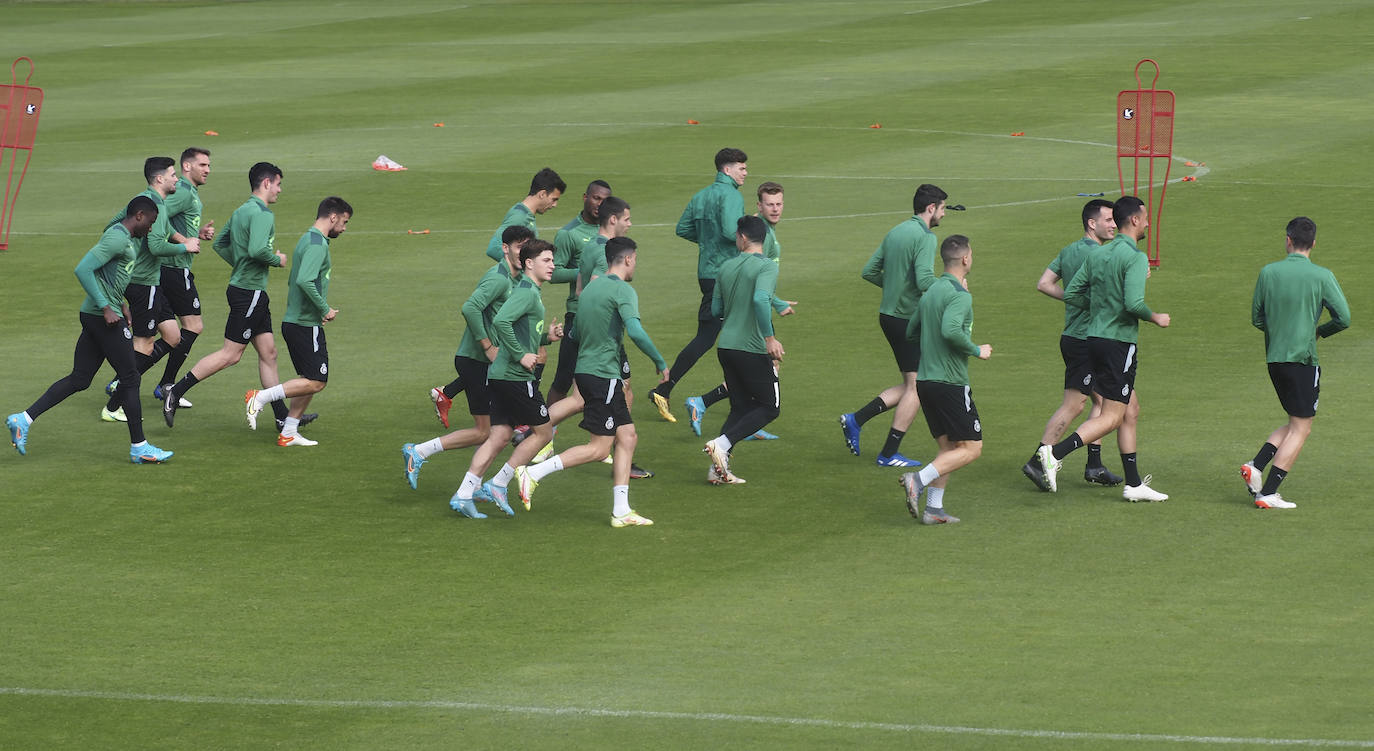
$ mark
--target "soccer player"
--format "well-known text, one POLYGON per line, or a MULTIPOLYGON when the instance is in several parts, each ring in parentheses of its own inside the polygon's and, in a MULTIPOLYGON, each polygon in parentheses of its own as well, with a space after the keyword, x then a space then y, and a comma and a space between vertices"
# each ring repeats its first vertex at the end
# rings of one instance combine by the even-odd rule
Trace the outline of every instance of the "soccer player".
MULTIPOLYGON (((755 215, 764 219, 768 227, 767 237, 764 243, 764 256, 780 266, 780 244, 776 238, 775 229, 781 217, 784 206, 784 194, 782 186, 776 182, 768 181, 759 185, 757 191, 758 204, 755 215)), ((723 382, 705 395, 688 397, 684 402, 689 418, 689 424, 696 436, 701 434, 701 421, 707 408, 718 402, 728 398, 728 388, 723 382)), ((781 300, 775 295, 771 302, 773 308, 781 317, 793 314, 796 301, 781 300)), ((775 440, 778 436, 762 430, 744 440, 775 440)))
POLYGON ((566 184, 552 168, 545 167, 535 174, 532 179, 528 195, 509 210, 489 241, 486 253, 492 260, 498 262, 502 260, 502 232, 509 226, 520 225, 529 228, 537 238, 536 217, 557 206, 561 194, 566 191, 566 184))
POLYGON ((946 212, 946 192, 931 184, 921 184, 913 196, 914 216, 891 229, 863 268, 862 277, 883 290, 879 311, 879 325, 890 346, 903 379, 902 383, 886 389, 859 410, 841 415, 840 422, 846 445, 855 456, 860 454, 860 430, 866 422, 882 412, 895 407, 891 429, 876 462, 878 466, 915 467, 921 463, 900 454, 900 444, 921 405, 916 388, 921 341, 906 337, 906 327, 921 296, 937 279, 934 268, 937 252, 937 240, 932 230, 939 225, 946 212))
POLYGON ((618 237, 605 244, 607 268, 583 288, 580 298, 577 336, 581 339, 575 371, 577 390, 587 401, 580 427, 592 434, 590 441, 530 467, 517 466, 516 473, 520 495, 528 510, 534 489, 547 476, 562 469, 599 460, 608 455, 614 445, 612 527, 647 526, 654 522, 634 512, 628 502, 628 483, 637 436, 623 388, 621 372, 624 357, 623 338, 626 334, 654 363, 662 383, 668 367, 640 322, 637 295, 631 285, 637 266, 637 246, 629 237, 618 237))
MULTIPOLYGON (((180 337, 171 309, 159 287, 162 259, 177 256, 187 257, 199 252, 199 239, 194 236, 188 238, 172 230, 163 203, 178 188, 173 159, 169 157, 151 157, 145 160, 144 174, 148 187, 142 194, 152 199, 158 207, 157 217, 147 235, 135 243, 136 255, 128 286, 124 294, 129 304, 136 366, 140 374, 147 371, 160 359, 179 345, 180 337)), ((100 417, 107 422, 124 421, 125 413, 119 410, 121 401, 114 393, 118 386, 116 379, 105 387, 109 397, 100 417)), ((124 218, 125 209, 121 209, 107 225, 112 226, 124 218)))
POLYGON ((1296 217, 1286 225, 1286 258, 1263 267, 1258 277, 1252 301, 1252 324, 1265 333, 1266 357, 1270 378, 1282 407, 1288 415, 1288 422, 1271 433, 1253 460, 1241 466, 1241 475, 1258 509, 1286 509, 1297 507, 1295 503, 1284 500, 1277 491, 1298 457, 1310 432, 1317 408, 1320 385, 1320 370, 1316 349, 1317 339, 1334 335, 1350 326, 1350 310, 1341 288, 1331 271, 1309 261, 1315 243, 1316 225, 1309 217, 1296 217), (1327 321, 1318 325, 1324 308, 1330 314, 1327 321), (1268 475, 1261 484, 1261 474, 1272 461, 1268 475))
POLYGON ((130 438, 130 461, 136 464, 164 462, 172 457, 173 452, 160 449, 147 442, 143 432, 141 406, 137 392, 140 383, 128 321, 130 316, 121 303, 136 256, 136 241, 146 236, 158 214, 157 201, 141 193, 129 202, 122 218, 105 229, 98 243, 84 255, 75 268, 75 274, 86 294, 79 312, 81 332, 77 340, 71 373, 51 385, 25 412, 8 415, 6 422, 13 445, 21 455, 26 455, 28 435, 33 422, 44 413, 73 394, 88 388, 103 362, 108 361, 120 381, 116 392, 123 407, 130 438))
MULTIPOLYGON (((490 434, 490 392, 488 386, 488 368, 499 352, 491 326, 495 315, 507 299, 513 284, 520 276, 520 251, 533 237, 532 231, 521 225, 514 225, 503 230, 503 251, 505 259, 491 268, 482 276, 473 292, 460 308, 466 324, 454 361, 458 376, 445 390, 454 386, 453 394, 466 393, 469 412, 474 422, 473 427, 454 431, 427 441, 403 445, 406 480, 412 489, 417 489, 419 469, 434 453, 482 444, 490 434)), ((446 409, 442 417, 448 426, 446 409)))
POLYGON ((662 417, 670 422, 677 422, 668 405, 673 387, 712 346, 721 332, 722 322, 711 313, 711 300, 721 264, 737 255, 736 232, 738 219, 744 215, 743 199, 739 191, 747 175, 747 155, 740 149, 724 148, 715 155, 716 176, 712 184, 697 192, 690 200, 676 226, 676 235, 699 246, 697 277, 701 294, 696 335, 680 352, 671 367, 669 380, 650 389, 649 395, 662 417))
MULTIPOLYGON (((175 383, 195 341, 203 330, 202 312, 194 275, 191 271, 193 255, 177 254, 163 257, 159 286, 180 326, 180 343, 167 355, 164 373, 153 393, 160 402, 164 397, 163 386, 175 383)), ((167 197, 163 210, 172 229, 183 237, 194 237, 203 242, 212 242, 215 232, 213 219, 202 224, 203 205, 197 190, 206 183, 211 170, 210 150, 198 147, 188 147, 180 156, 182 175, 177 181, 175 191, 167 197)), ((192 404, 183 399, 179 407, 188 408, 192 404)))
MULTIPOLYGON (((275 225, 270 205, 276 202, 282 190, 283 171, 272 163, 258 162, 249 169, 249 178, 252 196, 234 212, 214 243, 214 250, 234 268, 226 290, 229 312, 224 331, 224 342, 221 349, 200 359, 185 376, 170 389, 164 389, 163 414, 168 427, 172 427, 180 399, 196 384, 223 369, 239 362, 248 344, 252 343, 258 355, 260 382, 265 389, 279 384, 276 363, 277 357, 266 285, 269 268, 286 266, 286 255, 274 249, 275 225)), ((274 410, 283 424, 288 414, 285 405, 274 401, 274 410)))
MULTIPOLYGON (((1068 427, 1081 413, 1088 399, 1092 398, 1093 406, 1089 417, 1100 415, 1102 396, 1093 393, 1091 367, 1087 341, 1088 310, 1065 304, 1065 324, 1060 340, 1060 351, 1065 367, 1063 400, 1048 421, 1038 446, 1051 445, 1059 441, 1068 427)), ((1102 199, 1093 199, 1084 206, 1081 215, 1085 236, 1062 249, 1037 281, 1037 290, 1054 299, 1063 300, 1062 284, 1066 284, 1082 265, 1084 257, 1115 237, 1116 225, 1112 217, 1113 203, 1102 199)), ((1109 471, 1101 462, 1101 440, 1088 445, 1088 457, 1084 472, 1085 481, 1110 486, 1121 484, 1122 478, 1109 471)), ((1049 491, 1038 456, 1034 454, 1021 471, 1043 491, 1049 491)))
MULTIPOLYGON (((582 197, 583 207, 579 214, 558 231, 554 239, 556 269, 552 282, 557 283, 569 282, 569 290, 563 322, 565 329, 572 330, 578 308, 578 278, 582 253, 598 235, 599 224, 597 214, 599 206, 612 193, 608 182, 598 179, 589 183, 582 197)), ((577 341, 571 337, 565 337, 559 343, 558 362, 553 381, 548 390, 548 402, 551 407, 567 395, 573 384, 577 353, 577 341)))
POLYGON ((250 428, 256 430, 258 413, 267 404, 290 398, 290 407, 277 441, 278 446, 313 446, 319 443, 297 433, 302 416, 312 397, 327 386, 329 357, 323 324, 335 320, 338 313, 328 302, 332 265, 330 242, 345 232, 354 209, 339 196, 329 196, 319 204, 315 223, 299 240, 293 252, 288 283, 287 305, 281 326, 281 332, 298 377, 262 390, 250 390, 245 394, 246 416, 250 428))
POLYGON ((1113 213, 1118 232, 1111 242, 1089 255, 1064 291, 1065 303, 1089 309, 1088 339, 1094 390, 1104 398, 1101 413, 1084 422, 1073 434, 1053 446, 1043 446, 1037 451, 1051 493, 1057 491, 1057 475, 1062 459, 1071 452, 1116 430, 1125 476, 1124 498, 1130 502, 1167 500, 1168 496, 1149 487, 1149 477, 1142 478, 1137 465, 1135 416, 1139 414, 1139 400, 1135 388, 1135 376, 1140 358, 1137 345, 1139 320, 1147 320, 1162 328, 1170 326, 1170 315, 1151 311, 1143 299, 1149 263, 1136 244, 1145 237, 1149 224, 1147 207, 1138 197, 1124 196, 1115 203, 1113 213))
POLYGON ((521 277, 514 285, 507 300, 497 312, 492 322, 499 350, 489 369, 488 385, 491 398, 491 432, 476 452, 461 485, 450 501, 450 507, 470 518, 486 518, 475 508, 474 497, 493 501, 506 515, 514 515, 507 501, 507 487, 514 474, 514 467, 527 464, 553 437, 547 407, 537 386, 534 373, 538 348, 562 337, 562 325, 555 321, 546 327, 544 320, 545 309, 541 297, 541 286, 552 278, 554 267, 552 244, 533 238, 520 251, 521 277), (509 441, 516 425, 531 425, 531 435, 515 447, 509 460, 489 482, 483 483, 481 477, 509 441))
POLYGON ((707 442, 703 450, 713 461, 707 480, 713 484, 739 484, 745 482, 731 472, 729 464, 733 446, 762 429, 780 414, 780 393, 775 363, 782 360, 784 348, 774 335, 769 304, 774 294, 779 267, 764 257, 762 247, 767 235, 766 221, 754 216, 744 216, 737 220, 737 256, 721 264, 717 281, 713 288, 711 314, 723 320, 717 351, 728 388, 731 408, 719 435, 707 442))
POLYGON ((973 310, 966 280, 972 264, 971 244, 966 236, 955 234, 945 238, 940 248, 944 274, 924 291, 906 330, 906 336, 920 336, 921 362, 917 388, 927 424, 939 450, 937 456, 917 472, 905 472, 899 480, 906 492, 906 504, 911 515, 925 525, 956 523, 961 520, 944 510, 943 499, 949 475, 979 458, 982 447, 981 423, 971 392, 967 367, 968 357, 975 356, 983 360, 989 359, 992 351, 990 344, 976 345, 971 337, 973 310), (920 508, 920 495, 923 489, 926 495, 925 509, 920 508))

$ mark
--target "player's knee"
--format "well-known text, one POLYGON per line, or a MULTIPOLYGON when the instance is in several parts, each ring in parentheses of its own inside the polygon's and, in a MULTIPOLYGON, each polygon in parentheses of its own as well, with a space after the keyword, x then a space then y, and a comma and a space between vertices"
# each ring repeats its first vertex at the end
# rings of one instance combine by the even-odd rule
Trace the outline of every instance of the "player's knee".
POLYGON ((780 407, 776 405, 769 405, 764 408, 764 415, 769 422, 776 419, 780 414, 780 407))
POLYGON ((193 320, 187 320, 184 322, 182 327, 188 332, 197 335, 201 334, 203 331, 203 321, 198 317, 193 320))
POLYGON ((307 380, 309 390, 308 394, 317 394, 325 389, 327 385, 326 381, 307 380))
POLYGON ((616 442, 632 450, 637 446, 638 437, 637 432, 632 424, 627 426, 622 426, 617 429, 615 437, 616 442))
POLYGON ((964 448, 969 454, 969 462, 977 459, 981 456, 983 443, 982 441, 967 441, 962 443, 964 448))

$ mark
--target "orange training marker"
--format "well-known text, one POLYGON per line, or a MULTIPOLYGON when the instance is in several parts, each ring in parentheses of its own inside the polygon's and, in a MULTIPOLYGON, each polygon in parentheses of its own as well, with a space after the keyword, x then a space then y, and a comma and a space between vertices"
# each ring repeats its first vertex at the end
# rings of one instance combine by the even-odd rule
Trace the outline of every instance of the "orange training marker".
POLYGON ((881 129, 883 126, 879 123, 875 123, 868 126, 871 129, 881 129))
POLYGON ((445 127, 445 123, 443 122, 435 122, 432 127, 440 128, 445 127))
POLYGON ((1024 131, 1020 131, 1022 132, 1014 132, 1010 134, 1011 136, 1016 137, 1023 136, 1025 135, 1024 131))
POLYGON ((408 229, 407 232, 408 235, 426 235, 430 233, 430 229, 427 228, 422 230, 414 230, 408 229))
POLYGON ((1191 161, 1185 161, 1185 166, 1194 167, 1195 167, 1199 166, 1197 162, 1191 161))
POLYGON ((205 131, 205 135, 210 136, 217 136, 220 134, 216 131, 210 130, 206 130, 208 131, 205 131))
POLYGON ((687 119, 687 124, 692 125, 696 125, 700 124, 699 121, 693 119, 689 119, 688 121, 687 119))
POLYGON ((1182 182, 1196 182, 1196 176, 1186 176, 1182 178, 1182 182))

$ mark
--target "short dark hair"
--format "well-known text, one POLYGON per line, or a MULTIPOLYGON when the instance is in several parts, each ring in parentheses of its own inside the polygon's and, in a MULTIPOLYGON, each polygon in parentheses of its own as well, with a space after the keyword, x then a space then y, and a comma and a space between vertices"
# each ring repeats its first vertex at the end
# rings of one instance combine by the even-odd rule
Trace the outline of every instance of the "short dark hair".
POLYGON ((523 225, 512 225, 507 227, 502 231, 501 240, 503 244, 508 245, 520 242, 534 239, 535 235, 531 229, 523 225))
POLYGON ((540 192, 552 192, 556 191, 560 193, 566 192, 566 184, 560 176, 552 168, 546 167, 536 173, 532 179, 528 195, 534 195, 540 192))
POLYGON ((950 266, 969 253, 971 245, 968 237, 958 234, 947 236, 940 246, 940 253, 942 261, 945 266, 950 266))
POLYGON ((610 191, 612 187, 605 180, 599 179, 595 179, 590 182, 584 192, 590 193, 593 187, 600 187, 610 191))
POLYGON ((765 240, 767 236, 767 226, 765 222, 762 218, 751 215, 740 217, 737 223, 737 233, 743 236, 752 244, 762 244, 765 240))
POLYGON ((1122 227, 1126 225, 1132 217, 1138 214, 1145 205, 1143 201, 1135 196, 1124 196, 1115 202, 1113 210, 1113 216, 1118 227, 1122 227))
POLYGON ((266 162, 258 162, 253 165, 249 171, 250 190, 256 191, 263 181, 271 179, 273 177, 283 177, 282 170, 274 164, 266 162))
POLYGON ((608 226, 609 221, 612 216, 618 216, 630 208, 630 205, 623 199, 616 196, 608 196, 603 200, 598 209, 597 217, 599 226, 604 227, 608 226))
POLYGON ((746 153, 740 149, 732 148, 725 148, 716 153, 714 161, 717 171, 720 171, 723 166, 733 163, 746 163, 748 159, 746 153))
POLYGON ((125 212, 127 217, 131 217, 138 212, 142 211, 146 213, 150 212, 155 214, 158 213, 158 207, 155 201, 147 195, 140 194, 133 197, 127 205, 125 212))
POLYGON ((922 213, 928 206, 940 203, 948 198, 947 193, 933 184, 921 184, 917 189, 913 197, 913 213, 918 214, 922 213))
POLYGON ((757 189, 757 198, 761 202, 765 194, 770 195, 782 194, 784 191, 781 185, 772 181, 767 181, 760 184, 757 189))
POLYGON ((1113 203, 1104 199, 1098 198, 1089 201, 1084 206, 1081 214, 1082 224, 1085 231, 1087 231, 1089 221, 1098 217, 1099 213, 1102 208, 1113 209, 1113 203))
POLYGON ((617 237, 608 240, 605 247, 606 262, 608 266, 612 266, 618 263, 623 259, 633 254, 637 251, 637 245, 634 240, 628 237, 617 237))
POLYGON ((555 250, 554 246, 547 241, 534 238, 525 244, 521 249, 519 256, 521 270, 523 271, 528 261, 533 259, 546 251, 551 252, 555 250))
POLYGON ((346 201, 342 198, 337 196, 329 196, 322 200, 317 211, 317 219, 325 218, 332 214, 347 214, 351 216, 353 213, 353 207, 346 201))
POLYGON ((192 161, 201 155, 210 156, 211 152, 207 149, 193 146, 184 150, 180 156, 180 163, 184 164, 189 161, 192 161))
POLYGON ((144 166, 144 174, 146 182, 151 185, 156 175, 160 174, 170 167, 172 167, 175 163, 170 157, 160 156, 146 158, 144 166))
POLYGON ((1309 250, 1314 246, 1316 233, 1316 226, 1314 221, 1304 216, 1299 216, 1290 221, 1286 228, 1286 234, 1295 249, 1309 250))

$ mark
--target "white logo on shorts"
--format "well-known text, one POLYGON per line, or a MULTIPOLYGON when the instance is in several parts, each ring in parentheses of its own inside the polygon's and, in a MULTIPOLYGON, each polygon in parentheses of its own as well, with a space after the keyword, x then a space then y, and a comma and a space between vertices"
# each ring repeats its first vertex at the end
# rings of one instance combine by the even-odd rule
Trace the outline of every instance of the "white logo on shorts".
POLYGON ((149 321, 147 327, 148 330, 151 331, 154 329, 155 325, 154 321, 149 321))
POLYGON ((1090 373, 1084 377, 1082 382, 1084 386, 1089 386, 1091 383, 1091 379, 1092 377, 1090 373))
POLYGON ((973 426, 976 432, 981 432, 981 424, 979 419, 975 419, 973 426))
POLYGON ((630 365, 627 360, 622 363, 622 373, 630 373, 630 365))
POLYGON ((320 367, 320 373, 326 376, 328 371, 326 363, 322 363, 320 367))
POLYGON ((242 334, 243 339, 251 339, 251 329, 245 329, 242 334))
POLYGON ((131 339, 132 335, 131 331, 127 326, 123 328, 123 334, 126 339, 131 339))
POLYGON ((547 417, 548 413, 546 405, 541 404, 540 413, 541 417, 547 417))
POLYGON ((1123 385, 1121 392, 1122 396, 1129 396, 1129 389, 1130 389, 1129 385, 1123 385))
POLYGON ((198 297, 193 299, 193 308, 198 309, 200 308, 200 302, 198 298, 198 297))
POLYGON ((607 417, 605 424, 605 429, 609 430, 614 428, 614 422, 612 417, 607 417))
POLYGON ((1319 399, 1313 402, 1313 409, 1314 413, 1317 410, 1319 402, 1319 399))

